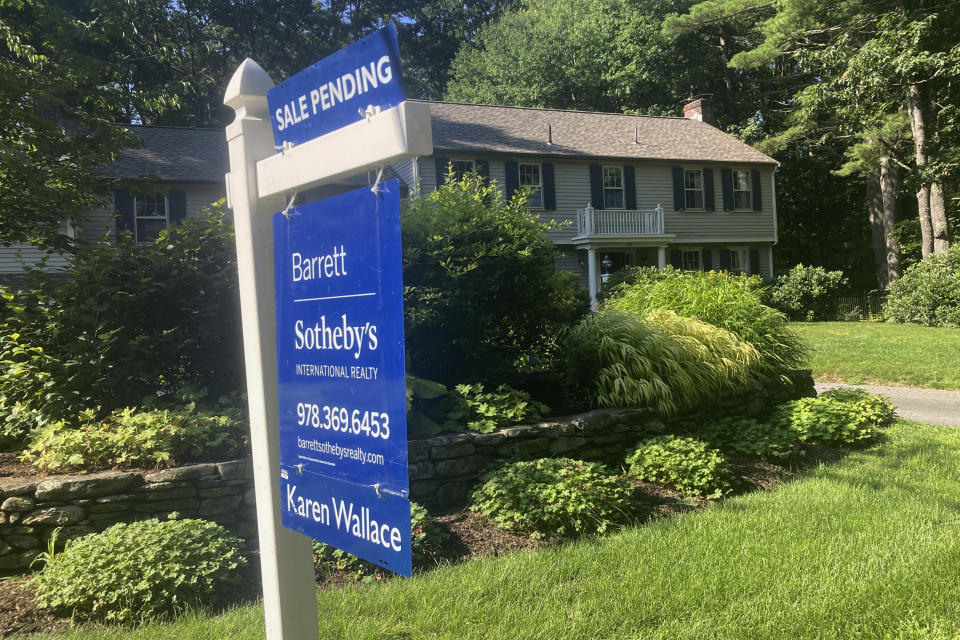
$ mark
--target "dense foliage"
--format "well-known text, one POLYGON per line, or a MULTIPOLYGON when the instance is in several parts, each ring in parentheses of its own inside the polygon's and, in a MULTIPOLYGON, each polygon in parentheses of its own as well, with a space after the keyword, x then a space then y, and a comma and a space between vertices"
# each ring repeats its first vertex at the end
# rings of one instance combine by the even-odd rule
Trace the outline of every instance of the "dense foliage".
POLYGON ((472 509, 490 517, 503 528, 529 533, 533 537, 546 537, 556 535, 571 537, 591 533, 603 533, 634 518, 636 507, 634 485, 609 472, 601 464, 564 458, 549 458, 507 464, 487 474, 472 494, 472 509))
POLYGON ((656 276, 646 276, 644 272, 638 272, 636 285, 622 285, 604 305, 609 308, 633 313, 642 316, 657 308, 671 310, 684 317, 695 318, 731 332, 754 347, 760 356, 753 370, 759 374, 778 375, 803 363, 805 356, 803 344, 787 325, 788 320, 783 314, 763 304, 759 290, 762 283, 759 278, 711 272, 703 273, 688 273, 672 270, 656 276))
POLYGON ((880 430, 890 424, 894 417, 894 407, 886 397, 867 393, 860 389, 840 388, 822 394, 815 398, 804 398, 787 403, 778 408, 774 419, 789 425, 801 441, 814 444, 835 445, 853 445, 869 441, 876 437, 880 430))
POLYGON ((932 254, 906 270, 902 278, 891 283, 888 300, 883 312, 885 318, 898 322, 910 322, 929 326, 960 327, 960 245, 954 245, 948 253, 932 254))
POLYGON ((766 293, 766 300, 770 306, 784 313, 793 321, 836 320, 837 298, 848 285, 848 280, 841 271, 828 271, 821 267, 810 267, 798 264, 786 274, 777 277, 766 293))
POLYGON ((639 442, 636 450, 627 457, 628 472, 637 479, 662 484, 672 488, 687 496, 703 496, 709 498, 719 498, 733 490, 735 477, 729 465, 721 452, 694 438, 667 435, 649 438, 639 442))
POLYGON ((555 353, 557 335, 587 312, 587 297, 572 274, 560 271, 555 265, 556 249, 544 232, 551 227, 539 221, 537 215, 528 211, 522 194, 508 201, 481 177, 469 174, 459 181, 451 177, 435 192, 410 201, 402 217, 404 256, 405 345, 411 373, 449 385, 466 382, 505 381, 512 374, 529 367, 531 357, 542 363, 555 353))
POLYGON ((229 459, 242 454, 247 448, 248 434, 239 411, 231 415, 212 415, 197 411, 196 405, 191 403, 179 409, 149 410, 139 411, 129 408, 113 413, 102 420, 95 420, 90 410, 80 416, 86 421, 77 428, 68 426, 61 421, 38 428, 21 457, 43 471, 64 471, 119 466, 164 467, 206 459, 229 459))
POLYGON ((796 432, 792 429, 787 421, 775 420, 763 420, 741 417, 729 417, 712 421, 699 426, 691 435, 730 456, 756 458, 771 461, 781 461, 802 455, 801 441, 796 432))
POLYGON ((33 428, 62 421, 76 427, 83 411, 94 410, 97 419, 123 407, 139 405, 144 397, 176 393, 185 387, 206 388, 213 398, 242 388, 243 375, 238 291, 232 223, 227 221, 221 205, 204 215, 173 226, 152 245, 137 245, 127 233, 73 253, 63 273, 50 273, 35 268, 27 273, 28 285, 24 290, 3 289, 4 306, 0 309, 0 422, 9 433, 24 434, 33 428))
POLYGON ((190 519, 161 521, 153 520, 116 524, 100 533, 88 535, 70 542, 61 554, 50 554, 43 569, 33 580, 40 606, 89 615, 96 619, 110 622, 131 623, 180 612, 187 608, 214 604, 226 588, 238 586, 240 579, 237 570, 247 562, 240 550, 240 542, 215 523, 190 519))

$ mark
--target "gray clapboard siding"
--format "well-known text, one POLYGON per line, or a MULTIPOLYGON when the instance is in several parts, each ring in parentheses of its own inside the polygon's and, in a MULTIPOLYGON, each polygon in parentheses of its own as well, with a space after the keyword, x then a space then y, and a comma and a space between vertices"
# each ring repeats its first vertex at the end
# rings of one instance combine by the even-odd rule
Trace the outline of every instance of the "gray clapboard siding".
POLYGON ((402 182, 406 184, 412 193, 416 187, 416 184, 414 168, 414 163, 417 159, 410 159, 391 165, 394 170, 402 182))

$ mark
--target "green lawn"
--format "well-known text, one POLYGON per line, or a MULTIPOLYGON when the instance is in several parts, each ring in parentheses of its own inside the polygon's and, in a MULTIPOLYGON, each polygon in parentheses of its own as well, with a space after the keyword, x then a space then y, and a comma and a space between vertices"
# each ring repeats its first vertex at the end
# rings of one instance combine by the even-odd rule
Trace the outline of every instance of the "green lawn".
POLYGON ((827 322, 823 323, 798 323, 791 325, 811 346, 811 365, 815 380, 840 381, 852 384, 882 384, 960 390, 960 329, 935 328, 909 324, 862 322, 827 322))
MULTIPOLYGON (((722 503, 713 508, 634 528, 610 537, 447 567, 411 579, 325 591, 318 596, 321 639, 448 638, 459 640, 495 638, 663 638, 762 638, 766 640, 809 638, 960 638, 960 477, 956 472, 960 451, 960 430, 902 422, 889 431, 888 442, 817 468, 773 491, 749 494, 722 503)), ((262 637, 262 610, 252 606, 213 618, 197 617, 131 631, 74 632, 69 638, 240 639, 262 637)))

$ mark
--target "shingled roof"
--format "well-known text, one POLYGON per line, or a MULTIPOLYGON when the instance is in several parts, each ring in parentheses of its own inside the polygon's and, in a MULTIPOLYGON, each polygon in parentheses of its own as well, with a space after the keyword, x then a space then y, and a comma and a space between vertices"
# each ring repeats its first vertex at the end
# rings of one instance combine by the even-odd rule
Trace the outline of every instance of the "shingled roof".
POLYGON ((127 148, 118 160, 104 171, 108 176, 131 178, 149 175, 161 181, 180 182, 222 182, 228 169, 227 145, 224 130, 177 127, 124 125, 145 142, 140 148, 127 148))
POLYGON ((543 156, 578 157, 762 164, 777 164, 774 159, 710 125, 684 117, 637 116, 620 114, 436 102, 430 102, 434 147, 436 151, 484 152, 508 154, 530 154, 543 156), (553 141, 548 145, 548 134, 553 141))

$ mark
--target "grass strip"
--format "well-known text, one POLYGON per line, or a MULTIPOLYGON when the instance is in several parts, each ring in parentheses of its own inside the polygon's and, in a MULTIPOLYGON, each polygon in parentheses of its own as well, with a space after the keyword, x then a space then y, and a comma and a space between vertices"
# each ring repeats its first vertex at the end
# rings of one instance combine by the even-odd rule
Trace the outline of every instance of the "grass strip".
MULTIPOLYGON (((458 640, 497 638, 561 639, 576 638, 786 638, 960 638, 960 477, 956 472, 960 449, 960 430, 902 422, 888 431, 886 441, 834 464, 822 465, 775 490, 736 497, 709 509, 629 529, 609 537, 447 567, 410 579, 324 591, 318 597, 321 638, 454 638, 458 640)), ((262 637, 262 609, 249 606, 214 617, 193 614, 174 623, 149 625, 135 630, 76 630, 64 638, 238 639, 262 637)))

